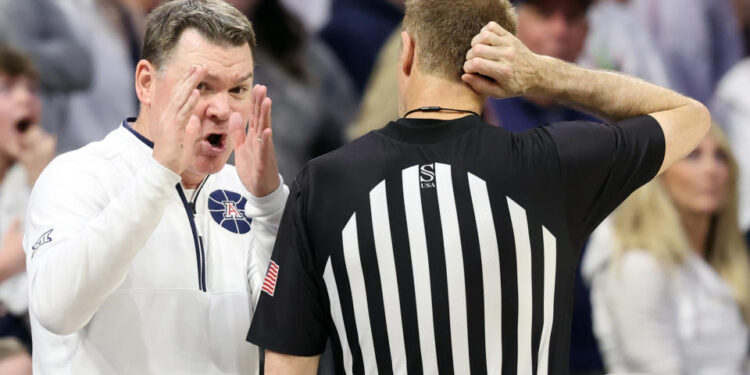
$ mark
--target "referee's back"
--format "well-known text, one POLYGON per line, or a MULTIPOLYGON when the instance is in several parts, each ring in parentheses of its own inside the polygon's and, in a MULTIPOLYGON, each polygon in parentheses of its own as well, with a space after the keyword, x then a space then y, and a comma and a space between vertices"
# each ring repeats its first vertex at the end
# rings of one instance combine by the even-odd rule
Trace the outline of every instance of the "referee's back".
POLYGON ((615 124, 575 122, 555 124, 521 133, 512 133, 486 124, 474 115, 451 120, 400 119, 308 164, 294 182, 272 258, 272 265, 248 337, 253 343, 276 352, 303 356, 320 355, 329 336, 332 340, 339 373, 524 374, 567 373, 574 275, 583 243, 592 229, 635 189, 656 175, 664 156, 664 137, 658 122, 646 115, 615 124))

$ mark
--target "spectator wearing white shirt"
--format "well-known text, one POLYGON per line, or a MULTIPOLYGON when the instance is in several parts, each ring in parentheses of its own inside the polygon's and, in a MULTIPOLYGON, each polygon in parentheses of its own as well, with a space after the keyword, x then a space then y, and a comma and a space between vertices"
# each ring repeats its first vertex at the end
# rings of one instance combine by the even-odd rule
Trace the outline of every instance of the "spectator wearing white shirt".
POLYGON ((747 360, 748 346, 748 322, 750 318, 750 268, 746 246, 737 222, 737 168, 726 138, 716 125, 692 153, 669 169, 660 177, 634 193, 594 235, 583 263, 583 272, 590 282, 595 332, 609 372, 616 373, 683 374, 742 374, 747 360))
POLYGON ((744 230, 750 230, 750 150, 747 146, 750 141, 750 105, 750 95, 747 95, 747 88, 750 83, 750 58, 746 58, 734 66, 720 81, 711 108, 729 139, 738 163, 740 172, 739 177, 739 207, 740 227, 744 230))

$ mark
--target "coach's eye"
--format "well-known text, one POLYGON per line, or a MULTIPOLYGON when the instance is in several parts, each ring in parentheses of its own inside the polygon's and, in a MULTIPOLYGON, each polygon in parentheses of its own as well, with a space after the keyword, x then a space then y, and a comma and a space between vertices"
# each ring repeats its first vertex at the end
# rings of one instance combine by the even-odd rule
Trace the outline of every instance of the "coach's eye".
POLYGON ((246 91, 247 93, 247 88, 243 86, 238 86, 240 87, 235 87, 230 90, 231 93, 240 95, 245 93, 246 91))
POLYGON ((201 90, 201 91, 206 89, 207 87, 208 86, 204 83, 202 82, 197 85, 196 89, 201 90))

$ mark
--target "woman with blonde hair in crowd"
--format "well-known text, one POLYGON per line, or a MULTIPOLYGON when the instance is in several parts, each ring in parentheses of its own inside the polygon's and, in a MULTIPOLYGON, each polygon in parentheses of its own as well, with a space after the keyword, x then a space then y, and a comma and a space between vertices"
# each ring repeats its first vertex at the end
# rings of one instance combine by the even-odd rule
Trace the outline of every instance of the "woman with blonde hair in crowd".
POLYGON ((583 273, 591 283, 591 293, 595 332, 608 370, 614 373, 682 374, 741 374, 746 370, 748 347, 748 324, 750 320, 750 264, 747 248, 737 222, 737 167, 725 135, 714 125, 706 137, 692 153, 636 192, 594 233, 583 266, 583 273))

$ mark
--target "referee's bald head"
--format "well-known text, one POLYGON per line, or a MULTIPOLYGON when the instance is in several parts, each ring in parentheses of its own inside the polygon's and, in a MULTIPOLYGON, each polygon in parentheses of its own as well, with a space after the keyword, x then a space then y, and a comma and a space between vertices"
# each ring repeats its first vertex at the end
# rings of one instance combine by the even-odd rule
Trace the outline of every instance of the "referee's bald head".
POLYGON ((460 81, 467 52, 471 47, 472 38, 490 21, 494 21, 511 33, 515 34, 517 24, 515 12, 509 0, 407 0, 404 21, 404 28, 414 41, 418 62, 419 69, 425 73, 435 75, 443 78, 460 81))

